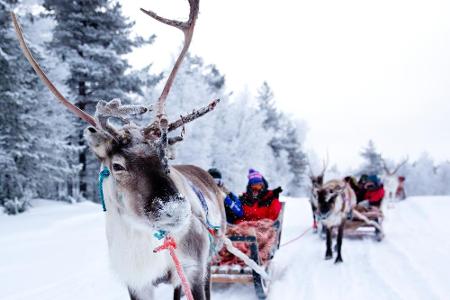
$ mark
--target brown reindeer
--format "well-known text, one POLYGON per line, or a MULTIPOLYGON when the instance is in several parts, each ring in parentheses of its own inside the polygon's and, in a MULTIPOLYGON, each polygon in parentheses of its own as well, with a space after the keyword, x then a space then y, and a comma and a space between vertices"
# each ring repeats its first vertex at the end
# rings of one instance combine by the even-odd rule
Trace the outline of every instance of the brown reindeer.
POLYGON ((347 215, 351 212, 353 207, 356 203, 356 195, 350 186, 344 180, 331 180, 324 183, 324 177, 328 163, 328 157, 326 162, 323 162, 323 169, 319 176, 315 176, 311 171, 310 176, 312 185, 311 190, 311 196, 310 200, 313 211, 314 223, 320 222, 326 234, 326 250, 325 259, 327 260, 333 258, 332 249, 332 234, 333 228, 337 227, 338 231, 336 248, 337 252, 335 263, 339 263, 343 262, 341 252, 344 228, 347 215))
POLYGON ((224 195, 207 172, 195 166, 189 165, 168 166, 169 147, 182 140, 182 136, 168 137, 168 133, 214 109, 219 100, 215 100, 210 104, 170 124, 165 111, 165 103, 177 71, 190 45, 199 8, 199 0, 189 0, 190 12, 188 21, 182 22, 163 18, 150 11, 141 10, 162 23, 181 29, 185 36, 183 48, 169 76, 156 106, 156 118, 152 123, 142 127, 136 125, 130 120, 133 116, 151 111, 148 107, 121 104, 119 99, 98 102, 94 117, 84 112, 65 99, 47 77, 31 54, 25 42, 19 25, 13 12, 12 18, 19 41, 25 55, 38 75, 63 105, 91 125, 85 129, 85 136, 91 149, 96 155, 104 168, 109 170, 111 175, 103 180, 104 199, 106 206, 106 229, 111 265, 128 288, 131 299, 142 300, 154 299, 153 290, 160 283, 171 283, 175 289, 175 299, 180 297, 180 282, 168 252, 153 253, 153 249, 162 243, 153 236, 155 232, 163 232, 176 240, 178 247, 175 251, 183 265, 195 300, 209 299, 209 253, 211 245, 209 237, 209 224, 220 226, 216 233, 215 243, 221 241, 228 245, 232 244, 223 237, 226 225, 223 203, 224 195), (107 120, 111 117, 119 118, 123 123, 122 128, 116 128, 107 120))

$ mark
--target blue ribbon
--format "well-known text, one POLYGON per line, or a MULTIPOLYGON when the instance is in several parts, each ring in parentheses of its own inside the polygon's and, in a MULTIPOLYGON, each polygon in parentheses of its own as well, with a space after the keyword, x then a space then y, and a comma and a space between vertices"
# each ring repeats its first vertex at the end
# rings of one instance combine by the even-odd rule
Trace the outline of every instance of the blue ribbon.
POLYGON ((104 199, 103 186, 103 182, 105 178, 109 177, 110 173, 109 169, 106 167, 104 167, 104 168, 99 174, 98 189, 99 187, 99 194, 103 209, 103 211, 107 211, 104 199))
POLYGON ((160 240, 166 237, 167 233, 167 232, 163 230, 159 230, 154 233, 154 237, 158 239, 159 240, 160 240))

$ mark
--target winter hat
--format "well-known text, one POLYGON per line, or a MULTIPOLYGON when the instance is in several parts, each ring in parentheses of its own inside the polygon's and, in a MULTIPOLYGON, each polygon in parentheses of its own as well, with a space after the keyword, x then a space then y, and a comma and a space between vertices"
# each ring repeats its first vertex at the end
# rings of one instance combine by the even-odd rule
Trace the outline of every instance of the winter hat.
POLYGON ((218 186, 223 186, 222 175, 220 171, 216 168, 212 168, 208 170, 208 173, 213 177, 215 181, 218 186))
POLYGON ((222 175, 220 171, 216 168, 212 168, 208 170, 208 172, 213 178, 218 179, 222 179, 222 175))
POLYGON ((264 184, 263 176, 257 171, 253 169, 249 169, 248 180, 249 178, 248 185, 259 184, 257 183, 262 183, 264 184))

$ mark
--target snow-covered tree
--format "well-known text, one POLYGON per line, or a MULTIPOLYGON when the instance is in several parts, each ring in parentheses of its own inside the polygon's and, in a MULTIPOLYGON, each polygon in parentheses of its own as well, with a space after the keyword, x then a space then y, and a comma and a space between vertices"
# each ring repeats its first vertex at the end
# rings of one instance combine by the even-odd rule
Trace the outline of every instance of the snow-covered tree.
POLYGON ((383 170, 383 165, 381 153, 377 152, 374 142, 371 140, 369 140, 368 145, 364 148, 360 154, 364 160, 364 162, 359 171, 359 175, 363 174, 374 175, 378 175, 382 174, 383 170))
POLYGON ((212 166, 219 168, 222 172, 226 185, 237 192, 244 191, 247 183, 248 168, 252 168, 257 170, 263 174, 272 186, 280 184, 280 180, 275 175, 276 164, 271 149, 268 144, 271 137, 270 133, 265 130, 262 125, 264 117, 252 102, 251 95, 247 90, 235 95, 234 99, 224 99, 224 102, 217 112, 217 120, 215 124, 215 133, 212 142, 213 147, 212 158, 212 166))
MULTIPOLYGON (((211 76, 210 70, 216 68, 211 66, 205 65, 202 59, 188 54, 178 72, 177 76, 169 94, 166 104, 166 110, 170 120, 174 120, 179 119, 180 115, 185 115, 191 112, 210 103, 212 99, 219 98, 223 99, 222 85, 211 84, 218 75, 211 76)), ((224 106, 221 102, 214 112, 208 114, 185 126, 185 137, 183 141, 175 145, 175 154, 176 158, 175 163, 186 163, 198 165, 206 169, 210 167, 211 163, 210 153, 214 150, 211 141, 214 134, 214 123, 224 106)), ((176 134, 181 134, 179 130, 176 134)))
MULTIPOLYGON (((124 56, 132 51, 133 47, 137 47, 150 40, 145 41, 141 38, 131 39, 129 35, 131 29, 134 24, 122 15, 121 6, 117 1, 107 0, 94 0, 90 1, 80 0, 70 1, 44 0, 44 6, 57 23, 54 29, 53 38, 49 44, 49 48, 68 66, 69 74, 66 80, 70 96, 78 107, 90 113, 94 112, 97 101, 119 98, 125 103, 129 98, 129 92, 140 93, 144 83, 140 80, 140 76, 127 73, 130 67, 124 56)), ((79 187, 84 196, 93 199, 97 191, 96 182, 96 174, 98 170, 98 164, 94 156, 84 148, 79 154, 78 161, 82 167, 80 174, 79 187)), ((71 144, 83 147, 84 143, 82 132, 86 125, 80 120, 74 117, 73 122, 77 125, 71 136, 71 144)))
POLYGON ((37 17, 29 13, 23 5, 17 8, 10 5, 7 9, 4 1, 0 6, 2 20, 8 20, 2 26, 2 33, 0 37, 2 73, 4 80, 0 80, 1 107, 0 118, 1 127, 0 132, 0 165, 2 169, 0 184, 0 203, 7 199, 19 203, 21 197, 58 197, 58 182, 61 182, 71 174, 73 169, 68 165, 65 155, 73 150, 64 143, 66 128, 68 127, 67 116, 64 112, 54 108, 55 103, 50 94, 37 77, 22 53, 12 28, 12 23, 9 17, 9 11, 15 8, 21 12, 20 19, 25 32, 30 33, 32 49, 36 58, 41 61, 46 61, 43 57, 42 41, 46 40, 38 32, 46 32, 42 29, 37 17))
POLYGON ((427 153, 423 153, 418 160, 411 165, 407 165, 401 170, 400 175, 404 175, 406 178, 405 184, 408 195, 434 195, 438 193, 438 187, 439 183, 438 179, 436 175, 436 168, 433 159, 427 153))
POLYGON ((439 165, 436 170, 437 182, 438 188, 437 186, 436 194, 441 195, 450 195, 450 162, 448 161, 439 165))
POLYGON ((268 143, 273 152, 273 156, 276 162, 276 167, 273 171, 278 179, 284 179, 280 182, 286 189, 286 194, 293 195, 300 195, 304 179, 304 174, 306 167, 306 156, 302 147, 305 128, 298 122, 293 121, 286 115, 277 110, 273 92, 267 82, 264 82, 258 91, 257 99, 259 104, 259 111, 264 115, 263 128, 272 135, 268 143))
POLYGON ((285 132, 287 133, 283 140, 283 149, 287 154, 287 159, 289 167, 290 173, 292 174, 292 178, 290 179, 287 187, 287 191, 289 195, 299 195, 303 189, 304 179, 304 175, 306 170, 307 164, 307 160, 305 152, 303 150, 303 139, 305 128, 301 123, 295 123, 292 121, 288 121, 285 132))

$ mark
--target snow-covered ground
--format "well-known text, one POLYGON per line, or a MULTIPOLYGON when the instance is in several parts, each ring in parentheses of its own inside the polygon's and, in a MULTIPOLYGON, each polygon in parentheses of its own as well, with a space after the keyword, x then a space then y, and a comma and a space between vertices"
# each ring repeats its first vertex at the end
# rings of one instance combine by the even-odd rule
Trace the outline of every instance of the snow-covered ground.
MULTIPOLYGON (((366 240, 344 240, 343 249, 344 264, 337 265, 323 259, 325 251, 324 242, 310 232, 297 241, 280 248, 273 262, 273 281, 269 299, 359 299, 450 299, 450 244, 449 233, 450 197, 414 197, 397 204, 395 208, 388 211, 385 226, 387 237, 381 242, 366 240)), ((0 214, 0 299, 17 300, 33 299, 44 300, 54 299, 63 300, 94 300, 128 299, 126 290, 109 270, 104 229, 104 220, 100 206, 88 202, 72 205, 50 201, 39 200, 33 203, 34 207, 28 212, 14 217, 0 214)), ((294 238, 311 225, 310 208, 306 199, 286 199, 287 203, 282 243, 294 238)), ((256 299, 252 286, 214 286, 212 299, 256 299)), ((158 289, 157 299, 171 299, 171 290, 167 285, 158 289)))

